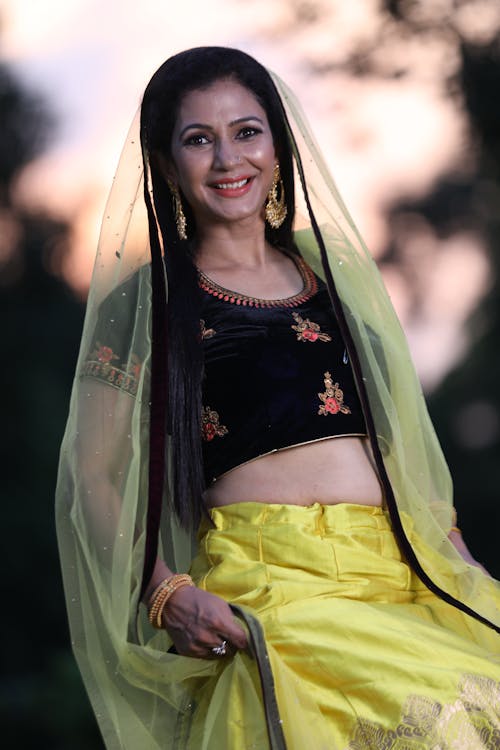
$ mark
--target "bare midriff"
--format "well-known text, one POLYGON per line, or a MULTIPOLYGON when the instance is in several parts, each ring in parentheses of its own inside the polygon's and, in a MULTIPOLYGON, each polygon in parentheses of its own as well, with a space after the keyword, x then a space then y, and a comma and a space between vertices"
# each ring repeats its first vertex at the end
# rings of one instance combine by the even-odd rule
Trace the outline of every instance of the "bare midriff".
POLYGON ((233 469, 217 479, 204 494, 208 507, 218 507, 234 503, 257 502, 276 504, 291 504, 307 506, 316 503, 327 505, 350 503, 377 506, 383 505, 383 494, 376 471, 369 441, 367 437, 347 436, 328 439, 283 449, 257 458, 233 469))

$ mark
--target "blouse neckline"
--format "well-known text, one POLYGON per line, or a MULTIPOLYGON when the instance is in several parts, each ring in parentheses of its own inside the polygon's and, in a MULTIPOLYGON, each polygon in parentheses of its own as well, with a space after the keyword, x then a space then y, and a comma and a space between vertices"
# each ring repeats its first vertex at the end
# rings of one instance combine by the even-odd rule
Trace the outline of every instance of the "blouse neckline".
POLYGON ((218 284, 210 278, 200 269, 198 269, 198 282, 201 289, 211 295, 225 302, 238 305, 260 308, 289 307, 296 307, 305 302, 317 293, 318 289, 317 281, 313 272, 300 255, 288 254, 294 262, 301 276, 303 283, 303 289, 298 293, 289 297, 278 299, 267 299, 254 297, 230 290, 218 284))

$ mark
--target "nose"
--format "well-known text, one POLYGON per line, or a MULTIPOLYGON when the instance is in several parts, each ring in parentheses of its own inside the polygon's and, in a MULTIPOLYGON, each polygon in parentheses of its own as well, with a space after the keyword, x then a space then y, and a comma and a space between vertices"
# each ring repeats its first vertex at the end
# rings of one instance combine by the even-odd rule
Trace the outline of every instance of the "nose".
POLYGON ((238 144, 229 138, 227 140, 226 138, 217 140, 214 155, 214 168, 227 171, 242 161, 240 156, 238 144))

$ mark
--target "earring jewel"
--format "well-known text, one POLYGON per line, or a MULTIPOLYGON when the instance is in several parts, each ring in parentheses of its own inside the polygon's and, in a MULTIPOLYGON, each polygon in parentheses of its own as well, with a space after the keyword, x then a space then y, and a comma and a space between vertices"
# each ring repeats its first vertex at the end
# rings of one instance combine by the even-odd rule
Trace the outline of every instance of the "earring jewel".
POLYGON ((186 225, 187 227, 186 217, 183 210, 181 197, 177 186, 169 180, 168 182, 168 186, 171 192, 174 203, 175 219, 178 236, 182 241, 187 239, 186 225))
POLYGON ((285 202, 285 196, 284 185, 281 177, 279 164, 277 162, 274 167, 273 181, 267 197, 267 201, 265 207, 265 216, 267 221, 272 228, 277 229, 283 224, 287 214, 287 208, 285 202), (278 191, 280 196, 278 199, 278 191))

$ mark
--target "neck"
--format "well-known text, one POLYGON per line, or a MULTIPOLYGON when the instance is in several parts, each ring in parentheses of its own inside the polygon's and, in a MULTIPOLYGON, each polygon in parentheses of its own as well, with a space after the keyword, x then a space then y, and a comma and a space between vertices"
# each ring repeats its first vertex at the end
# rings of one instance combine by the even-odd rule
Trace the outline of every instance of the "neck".
POLYGON ((243 223, 229 226, 220 225, 205 227, 199 235, 196 253, 196 264, 204 271, 208 271, 240 268, 249 270, 262 268, 273 259, 278 251, 267 243, 264 232, 264 223, 257 225, 253 222, 247 226, 243 223))

